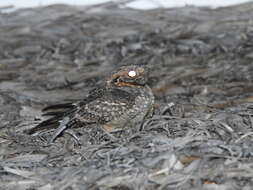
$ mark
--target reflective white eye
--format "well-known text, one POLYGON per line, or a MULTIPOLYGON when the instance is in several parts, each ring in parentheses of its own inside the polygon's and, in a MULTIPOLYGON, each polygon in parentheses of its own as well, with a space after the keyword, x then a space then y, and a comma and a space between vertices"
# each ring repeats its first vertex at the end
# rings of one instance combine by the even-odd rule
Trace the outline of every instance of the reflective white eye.
POLYGON ((135 77, 136 76, 136 72, 133 70, 132 70, 128 72, 128 75, 131 77, 135 77))

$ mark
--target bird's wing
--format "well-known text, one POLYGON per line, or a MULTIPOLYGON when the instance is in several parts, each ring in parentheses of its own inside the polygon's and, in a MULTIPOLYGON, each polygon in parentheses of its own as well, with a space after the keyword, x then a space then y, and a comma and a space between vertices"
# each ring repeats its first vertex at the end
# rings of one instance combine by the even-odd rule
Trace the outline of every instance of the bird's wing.
POLYGON ((33 134, 41 130, 58 128, 61 122, 68 118, 67 127, 78 127, 82 124, 103 123, 110 121, 114 116, 119 116, 122 114, 133 105, 135 97, 130 93, 120 89, 113 89, 97 88, 90 92, 88 96, 82 100, 78 102, 74 103, 68 103, 52 105, 47 107, 42 110, 45 116, 52 116, 52 117, 40 123, 36 126, 27 132, 29 134, 33 134))
POLYGON ((135 101, 135 95, 134 95, 129 92, 116 88, 112 88, 114 89, 108 89, 100 96, 96 97, 93 101, 89 102, 87 102, 82 106, 80 106, 80 108, 76 113, 76 117, 87 119, 88 118, 96 120, 98 123, 102 124, 110 121, 115 118, 119 117, 125 113, 129 109, 134 105, 135 101))

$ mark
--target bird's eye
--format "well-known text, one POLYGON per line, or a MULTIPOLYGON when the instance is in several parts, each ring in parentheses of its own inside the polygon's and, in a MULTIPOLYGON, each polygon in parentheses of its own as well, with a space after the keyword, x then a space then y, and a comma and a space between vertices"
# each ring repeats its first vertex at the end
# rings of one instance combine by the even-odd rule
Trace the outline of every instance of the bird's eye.
POLYGON ((128 76, 133 77, 137 76, 136 75, 136 72, 133 70, 132 70, 128 72, 128 76))

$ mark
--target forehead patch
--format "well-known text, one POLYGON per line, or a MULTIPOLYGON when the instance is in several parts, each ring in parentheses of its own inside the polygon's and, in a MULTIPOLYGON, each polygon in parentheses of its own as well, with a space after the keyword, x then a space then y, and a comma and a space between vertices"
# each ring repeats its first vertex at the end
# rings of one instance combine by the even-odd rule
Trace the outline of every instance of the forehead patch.
POLYGON ((136 76, 136 72, 134 70, 130 70, 128 73, 129 76, 131 77, 135 77, 136 76))

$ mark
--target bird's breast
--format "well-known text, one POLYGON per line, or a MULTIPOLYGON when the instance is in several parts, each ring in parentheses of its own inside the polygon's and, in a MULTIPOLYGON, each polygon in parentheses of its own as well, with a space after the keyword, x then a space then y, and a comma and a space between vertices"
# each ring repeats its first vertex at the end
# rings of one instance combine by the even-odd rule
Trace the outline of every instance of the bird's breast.
POLYGON ((135 97, 133 105, 122 114, 118 117, 108 123, 112 126, 121 127, 121 128, 128 125, 129 126, 133 127, 138 123, 142 122, 145 117, 151 114, 149 113, 152 112, 154 103, 154 98, 153 94, 151 90, 148 86, 140 86, 142 87, 137 87, 134 89, 126 89, 129 93, 131 90, 131 93, 135 95, 135 97))
POLYGON ((135 113, 134 117, 136 117, 138 122, 140 121, 138 120, 143 120, 147 115, 150 110, 153 109, 154 101, 154 96, 151 89, 147 86, 144 86, 144 87, 140 89, 140 93, 135 99, 135 103, 133 107, 133 112, 135 113))

